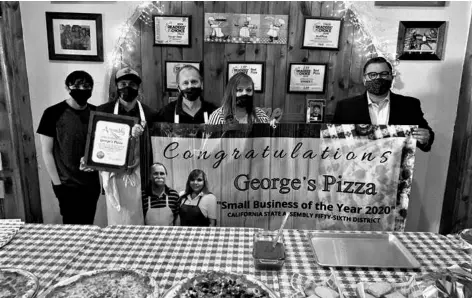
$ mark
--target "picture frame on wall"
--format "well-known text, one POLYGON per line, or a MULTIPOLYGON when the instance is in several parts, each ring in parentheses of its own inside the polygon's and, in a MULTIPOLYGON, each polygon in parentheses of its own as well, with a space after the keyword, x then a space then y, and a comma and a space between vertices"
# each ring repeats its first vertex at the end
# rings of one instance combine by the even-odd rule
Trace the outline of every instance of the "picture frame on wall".
POLYGON ((195 67, 201 71, 202 69, 202 63, 198 61, 166 61, 165 64, 165 85, 166 91, 173 91, 178 90, 178 83, 176 80, 177 73, 179 72, 182 67, 186 65, 190 65, 195 67))
POLYGON ((311 99, 309 98, 305 101, 307 101, 307 113, 306 122, 309 123, 323 123, 325 118, 325 112, 326 100, 324 99, 311 99))
POLYGON ((397 46, 397 56, 399 60, 441 60, 443 56, 445 35, 446 31, 446 21, 400 21, 399 28, 397 46))
POLYGON ((327 64, 317 63, 290 63, 289 69, 288 88, 288 93, 325 93, 325 85, 327 74, 327 64))
POLYGON ((265 62, 227 62, 227 83, 233 75, 234 76, 237 72, 242 72, 246 74, 251 77, 254 83, 254 92, 263 92, 264 88, 264 80, 265 62))
POLYGON ((103 45, 102 14, 82 13, 46 12, 46 21, 49 59, 50 60, 89 61, 104 62, 103 45))
POLYGON ((191 15, 153 15, 154 46, 164 46, 187 47, 191 47, 191 15))
POLYGON ((305 17, 304 21, 302 45, 301 48, 306 49, 339 50, 340 39, 343 22, 342 18, 312 17, 305 17))

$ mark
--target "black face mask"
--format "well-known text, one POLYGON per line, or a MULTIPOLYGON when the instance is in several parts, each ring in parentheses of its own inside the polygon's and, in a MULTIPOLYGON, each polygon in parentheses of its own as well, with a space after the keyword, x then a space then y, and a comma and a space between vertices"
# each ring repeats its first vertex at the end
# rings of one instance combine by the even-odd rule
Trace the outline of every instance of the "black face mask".
POLYGON ((138 90, 134 89, 130 87, 126 87, 124 88, 118 89, 118 92, 120 96, 124 101, 128 102, 132 102, 138 95, 138 90))
POLYGON ((375 95, 382 95, 387 93, 390 89, 392 85, 392 80, 388 80, 380 78, 365 82, 365 86, 368 92, 375 95))
POLYGON ((183 97, 190 101, 194 101, 198 99, 200 96, 202 92, 202 89, 199 87, 192 87, 180 91, 183 97))
POLYGON ((236 97, 236 105, 237 107, 246 108, 246 109, 248 112, 252 111, 253 105, 253 96, 251 95, 244 95, 236 97))
POLYGON ((79 106, 85 106, 87 102, 87 100, 91 97, 92 91, 91 89, 84 89, 86 90, 78 89, 71 89, 70 92, 71 97, 74 99, 79 106))

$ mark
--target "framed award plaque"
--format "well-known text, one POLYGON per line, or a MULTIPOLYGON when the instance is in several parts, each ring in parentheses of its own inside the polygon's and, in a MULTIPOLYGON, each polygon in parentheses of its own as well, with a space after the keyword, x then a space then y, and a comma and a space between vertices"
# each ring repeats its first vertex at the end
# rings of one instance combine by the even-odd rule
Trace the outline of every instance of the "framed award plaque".
POLYGON ((90 116, 86 146, 85 157, 85 166, 93 169, 114 172, 120 172, 126 170, 128 166, 130 151, 132 151, 130 139, 132 127, 139 122, 137 118, 130 117, 92 111, 90 116))

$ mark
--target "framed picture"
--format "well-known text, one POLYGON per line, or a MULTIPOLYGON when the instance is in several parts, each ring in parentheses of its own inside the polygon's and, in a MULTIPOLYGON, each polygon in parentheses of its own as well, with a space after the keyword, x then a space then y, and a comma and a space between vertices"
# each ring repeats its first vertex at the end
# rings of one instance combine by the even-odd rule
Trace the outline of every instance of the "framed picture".
POLYGON ((290 63, 289 70, 289 77, 288 92, 295 93, 325 93, 325 84, 327 73, 327 64, 311 63, 290 63))
POLYGON ((191 61, 166 61, 165 64, 165 82, 166 90, 177 90, 178 84, 176 80, 177 73, 178 73, 183 66, 187 65, 191 65, 195 67, 200 70, 201 70, 201 62, 191 61))
POLYGON ((127 169, 129 158, 133 151, 130 145, 131 128, 138 122, 137 118, 93 111, 90 116, 89 125, 86 143, 85 158, 85 166, 95 169, 113 172, 120 172, 127 169))
POLYGON ((443 55, 444 43, 446 28, 446 21, 400 21, 397 46, 397 55, 399 60, 441 60, 443 55))
POLYGON ((305 17, 304 23, 303 34, 302 48, 309 49, 339 50, 339 45, 341 30, 343 22, 341 18, 327 18, 309 17, 305 17))
POLYGON ((154 44, 156 46, 168 46, 191 47, 191 15, 153 15, 154 44))
POLYGON ((46 12, 47 37, 48 41, 49 60, 93 61, 104 62, 103 47, 103 41, 102 18, 102 14, 76 13, 46 12))
POLYGON ((307 99, 307 115, 306 122, 309 123, 323 123, 324 121, 325 108, 326 104, 326 100, 324 99, 307 99))
POLYGON ((239 72, 242 72, 246 74, 251 77, 254 83, 254 92, 263 92, 264 82, 264 74, 265 62, 243 62, 245 63, 237 62, 228 62, 227 67, 227 83, 232 76, 239 72))
POLYGON ((415 7, 413 6, 420 7, 444 7, 446 2, 447 1, 375 1, 375 6, 402 6, 415 7))

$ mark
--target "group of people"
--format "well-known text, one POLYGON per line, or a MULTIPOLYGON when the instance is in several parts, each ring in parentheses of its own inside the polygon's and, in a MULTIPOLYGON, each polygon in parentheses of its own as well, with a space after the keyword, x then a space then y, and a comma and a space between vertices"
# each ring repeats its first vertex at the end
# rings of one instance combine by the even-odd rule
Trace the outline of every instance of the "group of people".
MULTIPOLYGON (((179 93, 178 99, 165 106, 158 112, 138 100, 139 90, 142 80, 137 72, 129 68, 120 69, 115 76, 117 95, 114 100, 97 107, 87 103, 92 94, 94 82, 91 76, 83 71, 75 71, 68 75, 65 81, 65 87, 70 96, 65 100, 46 109, 41 119, 37 132, 40 136, 43 158, 57 199, 64 224, 93 224, 98 199, 102 189, 106 197, 108 224, 184 225, 189 226, 217 226, 217 198, 210 192, 206 175, 201 169, 195 169, 190 172, 185 188, 180 193, 166 185, 168 172, 165 164, 152 161, 152 149, 148 123, 158 122, 207 124, 250 123, 269 123, 269 119, 262 109, 254 106, 254 84, 251 78, 243 73, 236 74, 229 80, 219 108, 202 97, 203 79, 198 69, 187 64, 176 74, 179 93), (95 171, 85 166, 83 159, 91 111, 135 117, 140 121, 132 127, 131 135, 134 151, 127 170, 122 172, 95 171)), ((394 77, 392 66, 385 58, 377 57, 369 60, 364 67, 363 81, 367 91, 362 95, 340 101, 336 108, 333 123, 344 124, 364 124, 417 125, 412 134, 421 150, 429 152, 435 136, 425 119, 418 99, 397 94, 390 91, 394 77)))

